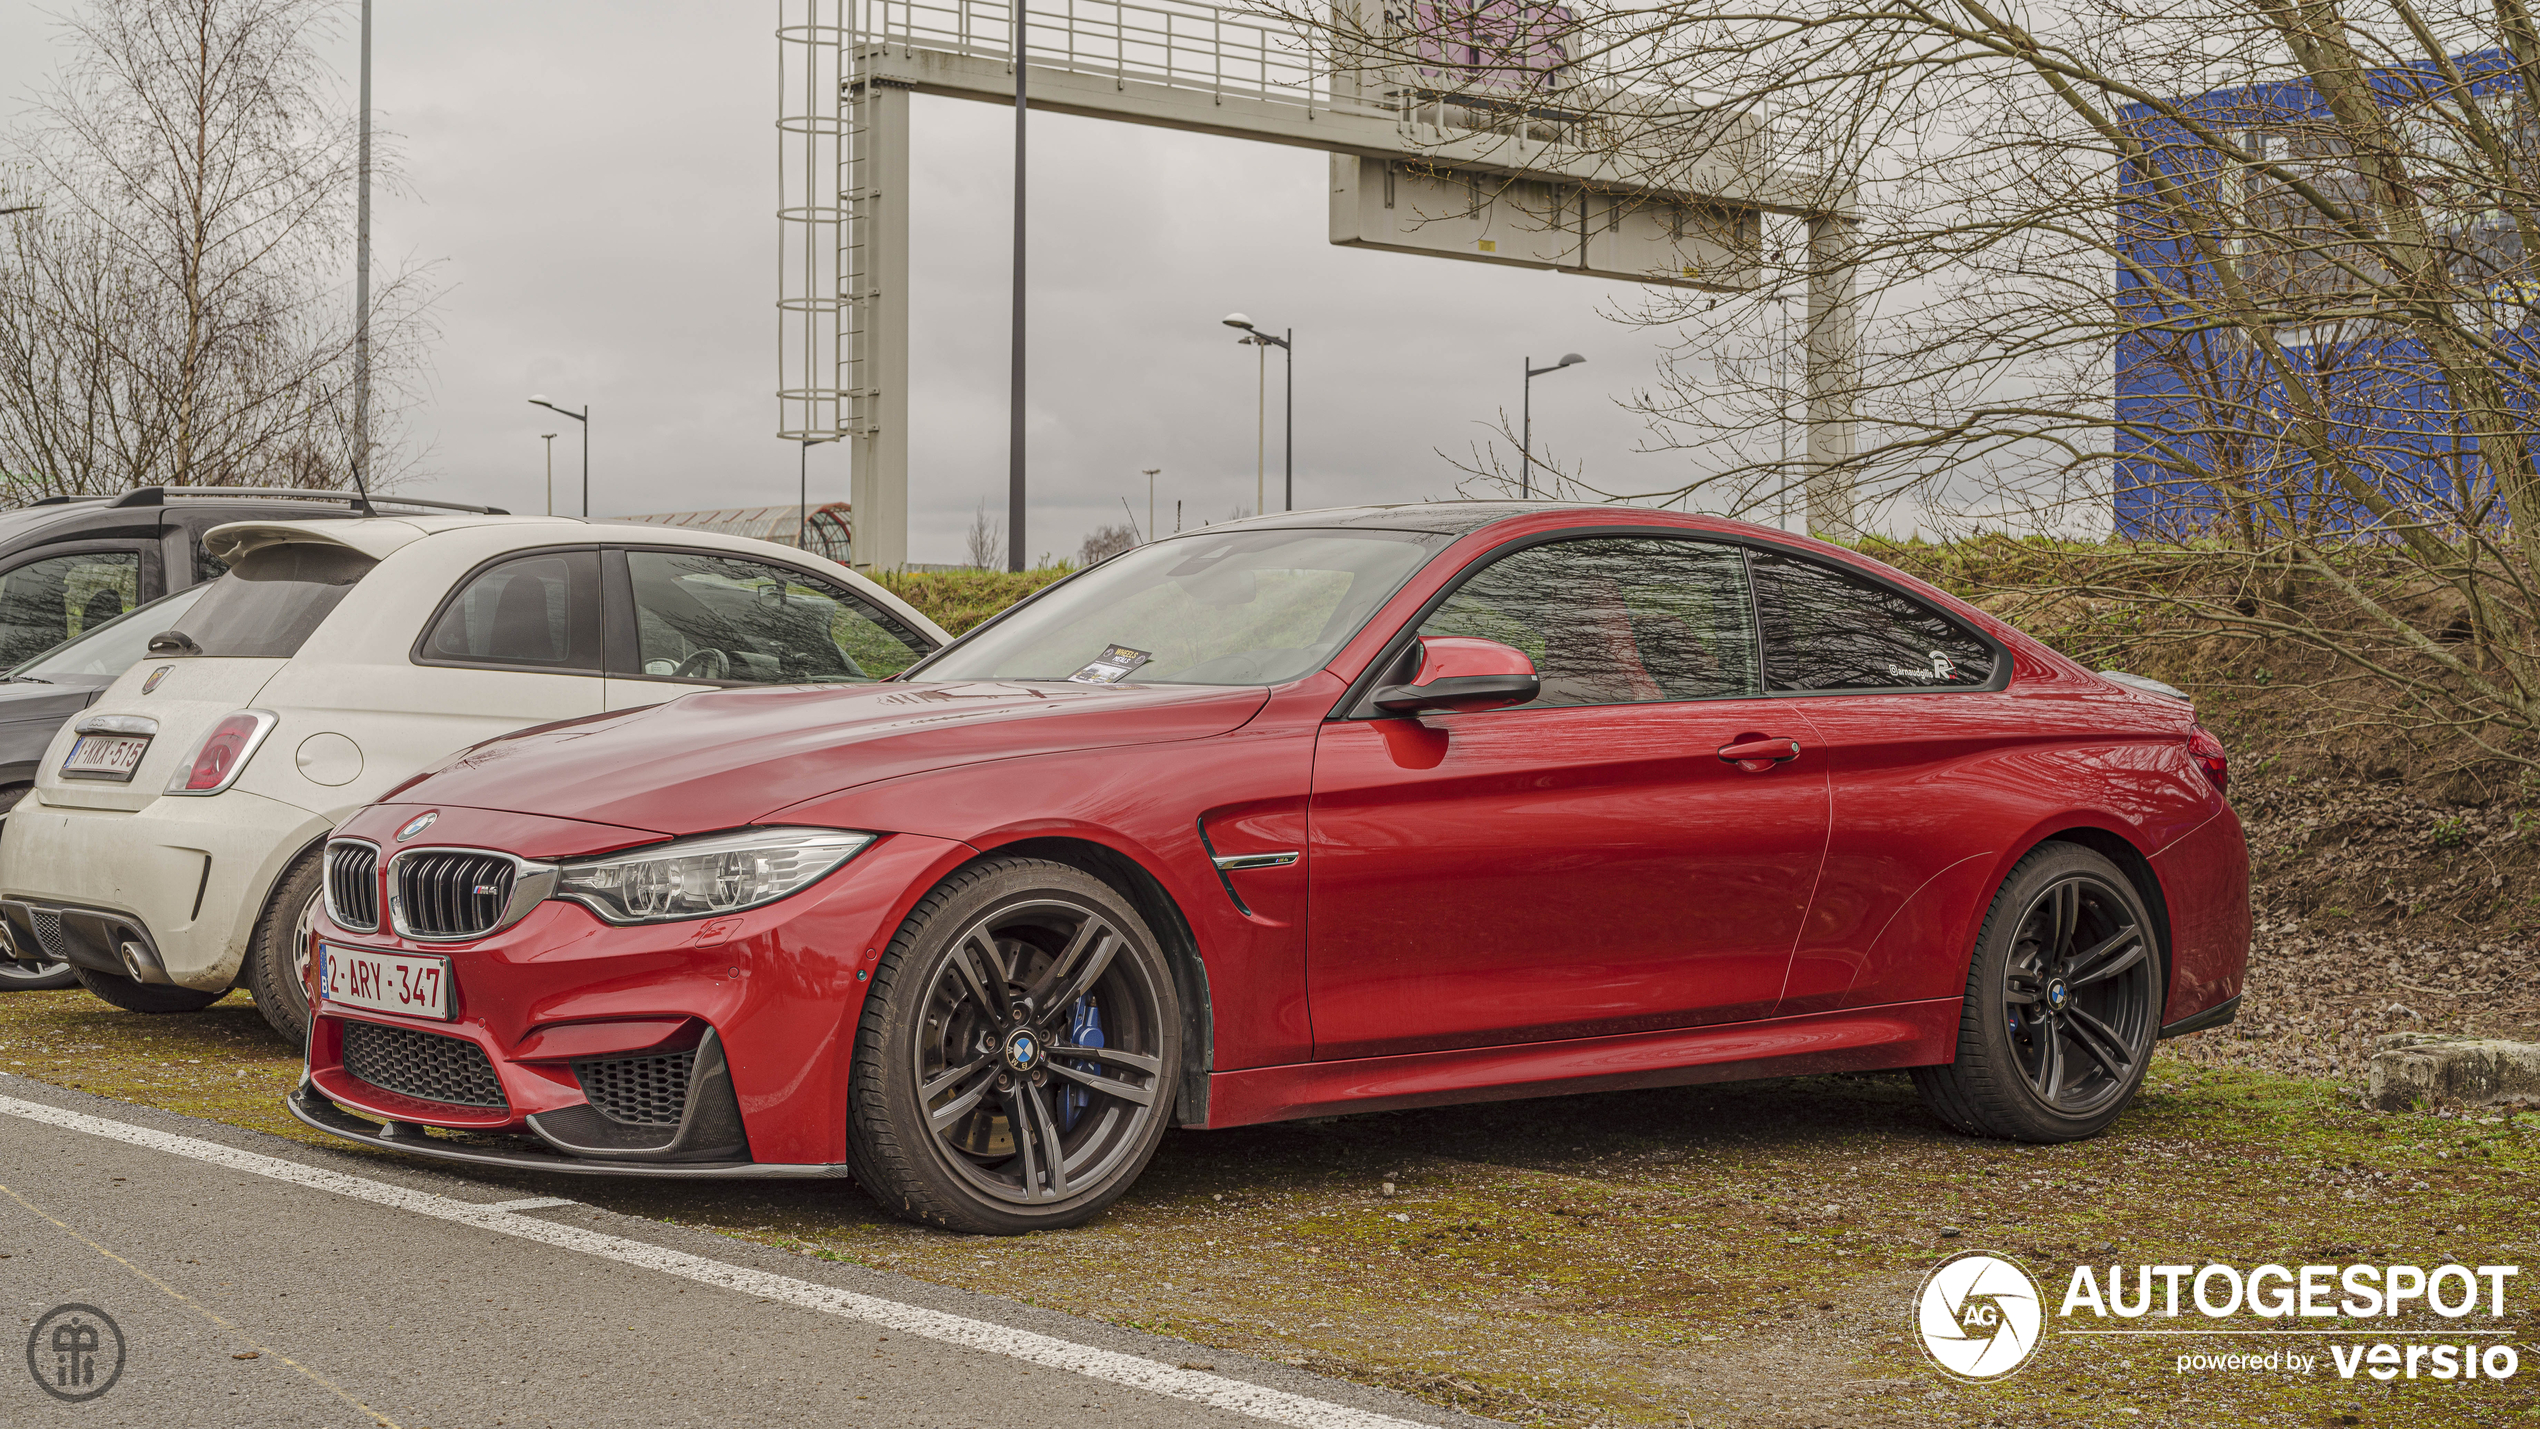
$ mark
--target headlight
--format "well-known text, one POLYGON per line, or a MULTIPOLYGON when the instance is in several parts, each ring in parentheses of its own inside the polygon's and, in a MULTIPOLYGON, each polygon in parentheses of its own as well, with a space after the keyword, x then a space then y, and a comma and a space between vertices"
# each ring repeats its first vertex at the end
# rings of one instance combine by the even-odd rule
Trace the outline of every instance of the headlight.
POLYGON ((700 918, 758 906, 785 897, 826 875, 875 840, 873 834, 828 829, 762 828, 695 837, 590 860, 562 863, 553 897, 579 902, 612 923, 629 924, 700 918))

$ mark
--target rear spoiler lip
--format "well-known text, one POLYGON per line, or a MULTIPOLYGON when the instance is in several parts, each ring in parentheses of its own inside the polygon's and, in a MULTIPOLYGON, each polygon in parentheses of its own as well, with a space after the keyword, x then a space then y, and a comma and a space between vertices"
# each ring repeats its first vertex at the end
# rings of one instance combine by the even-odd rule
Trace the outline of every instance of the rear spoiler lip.
POLYGON ((2116 669, 2104 669, 2096 672, 2099 677, 2130 691, 2168 698, 2193 707, 2195 701, 2191 695, 2164 682, 2116 669))

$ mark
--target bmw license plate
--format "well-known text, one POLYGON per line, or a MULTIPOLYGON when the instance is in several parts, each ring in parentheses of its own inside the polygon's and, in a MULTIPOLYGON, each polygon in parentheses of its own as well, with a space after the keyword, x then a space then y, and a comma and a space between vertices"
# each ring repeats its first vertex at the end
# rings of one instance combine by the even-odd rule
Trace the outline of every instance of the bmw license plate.
POLYGON ((61 774, 67 778, 130 782, 150 742, 150 736, 144 735, 87 734, 79 737, 63 762, 61 774))
POLYGON ((319 992, 324 1001, 351 1008, 444 1020, 454 1017, 450 961, 447 957, 394 954, 320 943, 319 992))

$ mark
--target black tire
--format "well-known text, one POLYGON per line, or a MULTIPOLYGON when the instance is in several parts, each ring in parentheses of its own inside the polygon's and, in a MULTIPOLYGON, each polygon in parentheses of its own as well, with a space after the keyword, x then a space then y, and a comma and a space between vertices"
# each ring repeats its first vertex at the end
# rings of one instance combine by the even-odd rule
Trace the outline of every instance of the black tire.
MULTIPOLYGON (((0 992, 66 989, 79 985, 68 963, 49 960, 29 964, 0 957, 0 992)), ((32 784, 14 784, 0 788, 0 820, 32 791, 32 784)))
POLYGON ((2155 926, 2135 886, 2111 860, 2078 845, 2050 841, 2024 858, 2004 881, 1983 923, 1970 968, 1954 1063, 1911 1069, 1917 1092, 1934 1115, 1962 1132, 2041 1144, 2094 1137, 2116 1120, 2141 1084, 2156 1040, 2164 979, 2155 926))
POLYGON ((880 959, 856 1036, 848 1097, 848 1154, 855 1177, 888 1211, 911 1220, 968 1233, 1011 1234, 1081 1225, 1123 1194, 1146 1166, 1170 1121, 1178 1079, 1182 1023, 1171 969, 1150 929, 1118 889, 1079 868, 1036 859, 995 857, 962 869, 928 894, 903 924, 880 959))
POLYGON ((82 967, 73 969, 78 983, 103 1000, 123 1010, 149 1014, 200 1012, 227 994, 227 988, 207 992, 173 985, 142 983, 122 975, 106 973, 82 967))
POLYGON ((50 990, 69 988, 79 985, 72 969, 66 962, 50 961, 31 964, 0 958, 0 992, 50 990))
POLYGON ((313 920, 323 888, 323 847, 307 850, 283 871, 258 918, 248 948, 242 981, 249 989, 265 1022, 292 1047, 305 1045, 309 1017, 307 960, 313 920))

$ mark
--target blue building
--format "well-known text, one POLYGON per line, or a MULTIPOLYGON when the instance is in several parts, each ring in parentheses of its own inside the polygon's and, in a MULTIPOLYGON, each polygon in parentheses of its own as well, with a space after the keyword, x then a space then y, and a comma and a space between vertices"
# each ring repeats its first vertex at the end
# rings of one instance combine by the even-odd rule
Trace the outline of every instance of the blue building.
MULTIPOLYGON (((2424 346, 2422 310, 2400 322, 2388 247, 2340 226, 2302 187, 2336 208, 2368 212, 2370 195, 2347 134, 2306 79, 2206 93, 2163 112, 2137 105, 2123 116, 2150 155, 2125 177, 2119 273, 2115 372, 2116 530, 2121 536, 2168 540, 2223 538, 2255 545, 2298 533, 2371 531, 2418 520, 2453 528, 2503 516, 2483 510, 2492 487, 2455 386, 2424 346), (2238 320, 2247 302, 2267 313, 2260 328, 2238 320)), ((2532 411, 2532 287, 2512 215, 2497 207, 2461 94, 2501 133, 2518 171, 2536 136, 2501 52, 2455 60, 2465 84, 2454 88, 2432 66, 2381 70, 2371 77, 2399 136, 2400 162, 2448 279, 2436 285, 2461 330, 2485 345, 2478 366, 2507 413, 2532 411)))

